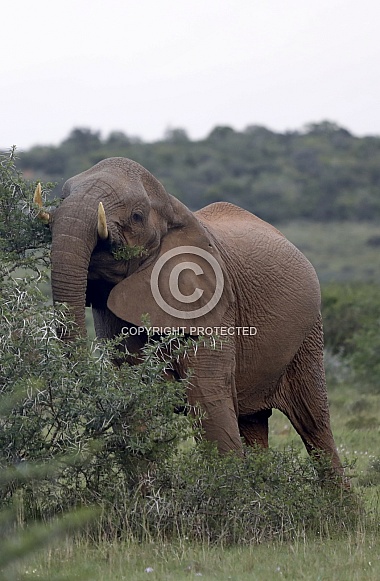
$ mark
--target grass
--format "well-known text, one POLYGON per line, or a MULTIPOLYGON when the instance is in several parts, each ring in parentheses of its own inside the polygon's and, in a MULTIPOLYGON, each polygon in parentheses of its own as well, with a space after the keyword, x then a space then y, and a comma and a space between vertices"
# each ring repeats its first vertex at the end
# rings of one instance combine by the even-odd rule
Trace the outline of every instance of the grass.
POLYGON ((380 226, 373 223, 357 222, 342 222, 320 223, 296 221, 278 226, 285 236, 303 252, 315 267, 321 282, 349 282, 358 281, 380 282, 380 250, 379 245, 375 244, 376 240, 380 240, 380 226))
POLYGON ((97 547, 83 543, 71 543, 47 551, 40 557, 19 567, 16 579, 46 578, 59 579, 63 572, 70 579, 90 579, 94 581, 141 581, 145 580, 168 581, 187 581, 191 579, 243 581, 250 580, 255 581, 284 579, 293 580, 331 581, 378 580, 380 576, 380 539, 359 530, 355 535, 343 539, 325 538, 307 539, 301 535, 288 544, 276 543, 230 548, 188 545, 186 541, 174 545, 125 543, 104 543, 97 547))

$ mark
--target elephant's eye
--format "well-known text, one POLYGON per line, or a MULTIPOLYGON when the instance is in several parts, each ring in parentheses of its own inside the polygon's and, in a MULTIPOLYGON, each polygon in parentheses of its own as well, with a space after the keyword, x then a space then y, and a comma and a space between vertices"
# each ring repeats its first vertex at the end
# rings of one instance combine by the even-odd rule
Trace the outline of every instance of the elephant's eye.
POLYGON ((143 215, 139 212, 133 212, 131 216, 132 222, 136 224, 139 224, 143 222, 143 215))

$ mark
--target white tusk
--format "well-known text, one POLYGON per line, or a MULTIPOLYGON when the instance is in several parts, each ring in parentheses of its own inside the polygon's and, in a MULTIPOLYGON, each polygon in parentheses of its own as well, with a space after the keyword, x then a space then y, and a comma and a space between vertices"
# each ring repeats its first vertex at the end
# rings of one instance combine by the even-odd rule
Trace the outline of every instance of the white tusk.
POLYGON ((34 202, 35 203, 41 207, 42 207, 43 204, 42 199, 42 192, 41 183, 39 182, 36 187, 33 200, 34 202))
POLYGON ((98 223, 97 227, 99 236, 102 240, 106 240, 108 237, 108 231, 105 212, 102 202, 100 202, 98 208, 98 223))
POLYGON ((37 215, 37 218, 41 220, 44 223, 48 223, 50 220, 50 215, 49 213, 42 210, 43 206, 42 194, 42 190, 40 182, 37 185, 34 195, 33 200, 34 203, 39 206, 40 210, 37 215))

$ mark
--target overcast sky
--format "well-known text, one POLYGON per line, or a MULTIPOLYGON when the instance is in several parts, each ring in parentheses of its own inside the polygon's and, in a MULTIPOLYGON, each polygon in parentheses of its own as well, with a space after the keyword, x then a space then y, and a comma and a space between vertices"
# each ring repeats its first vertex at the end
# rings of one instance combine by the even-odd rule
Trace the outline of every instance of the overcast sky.
POLYGON ((185 128, 192 139, 203 138, 215 125, 229 125, 239 130, 256 123, 277 131, 300 129, 307 123, 325 120, 334 121, 357 135, 380 135, 380 1, 375 0, 185 0, 20 0, 4 3, 1 8, 0 49, 0 147, 7 148, 14 144, 21 150, 36 144, 59 144, 74 127, 85 127, 100 131, 103 137, 115 129, 150 141, 161 138, 167 128, 185 128))

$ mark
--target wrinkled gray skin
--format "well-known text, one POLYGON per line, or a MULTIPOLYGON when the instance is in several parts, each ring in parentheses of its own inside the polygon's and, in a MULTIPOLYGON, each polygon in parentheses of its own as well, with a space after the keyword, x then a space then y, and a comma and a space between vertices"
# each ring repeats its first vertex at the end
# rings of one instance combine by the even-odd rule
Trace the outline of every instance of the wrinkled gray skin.
MULTIPOLYGON (((140 325, 142 314, 149 313, 151 324, 171 327, 192 326, 257 327, 256 336, 234 335, 221 350, 202 345, 185 365, 194 370, 187 398, 191 404, 199 404, 205 412, 203 423, 206 438, 217 442, 220 452, 234 451, 243 454, 242 439, 249 445, 268 446, 268 419, 274 407, 285 414, 301 437, 309 453, 325 452, 330 456, 335 473, 342 475, 342 469, 331 432, 323 363, 323 336, 320 312, 320 290, 315 271, 305 257, 276 229, 248 212, 228 203, 215 203, 194 213, 169 194, 151 174, 137 163, 123 158, 111 158, 68 180, 64 186, 62 203, 51 217, 52 236, 52 285, 54 302, 67 302, 72 309, 79 329, 85 334, 85 304, 92 305, 96 332, 99 337, 112 337, 127 325, 140 325), (221 267, 224 278, 224 290, 218 305, 204 317, 185 320, 165 313, 156 303, 151 291, 150 276, 157 258, 167 251, 185 245, 195 246, 212 254, 221 267), (127 261, 114 259, 111 249, 127 246, 143 246, 145 254, 127 261), (104 205, 109 236, 107 240, 98 239, 97 216, 99 201, 104 205)), ((193 306, 200 307, 212 294, 214 272, 202 262, 203 278, 189 270, 182 270, 179 280, 180 292, 189 296, 198 287, 205 288, 204 296, 193 306)), ((141 347, 142 337, 132 339, 129 347, 133 352, 141 347)), ((186 255, 178 258, 177 264, 183 260, 202 261, 198 256, 186 255)), ((177 377, 184 376, 186 369, 183 361, 176 370, 177 377)), ((170 303, 168 289, 162 288, 162 296, 170 303)), ((183 304, 173 302, 183 310, 183 304)))

